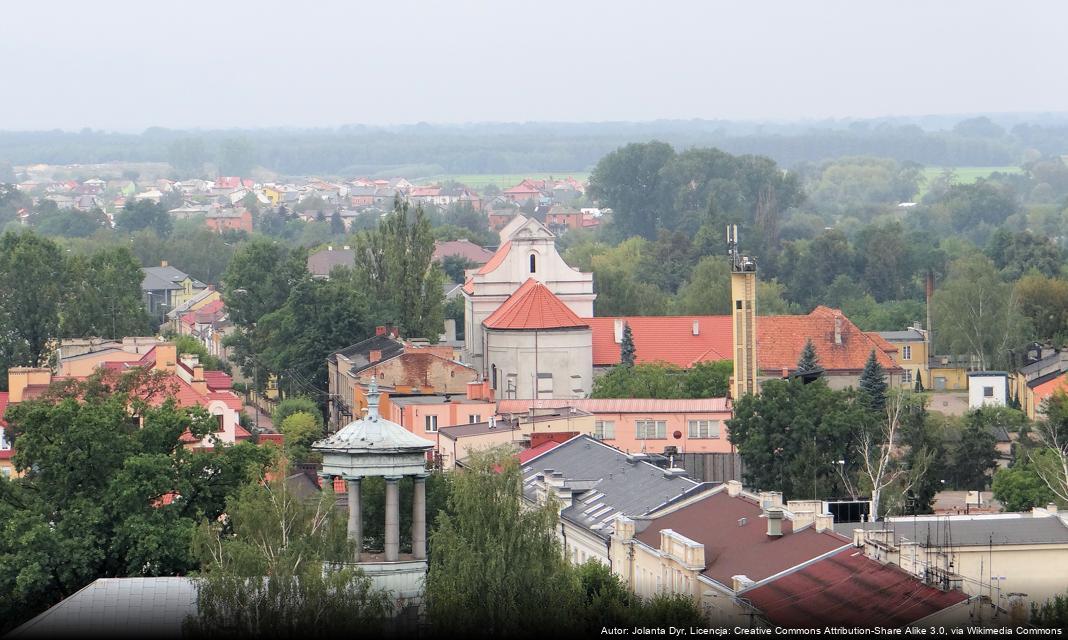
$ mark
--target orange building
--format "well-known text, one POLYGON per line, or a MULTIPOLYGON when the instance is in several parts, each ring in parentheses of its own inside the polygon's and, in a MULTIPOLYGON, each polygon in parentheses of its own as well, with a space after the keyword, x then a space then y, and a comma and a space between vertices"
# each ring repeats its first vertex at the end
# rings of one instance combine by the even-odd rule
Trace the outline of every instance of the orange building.
POLYGON ((251 234, 253 230, 252 214, 246 209, 240 209, 238 210, 223 210, 205 215, 205 223, 208 228, 218 233, 222 233, 225 230, 243 231, 251 234))

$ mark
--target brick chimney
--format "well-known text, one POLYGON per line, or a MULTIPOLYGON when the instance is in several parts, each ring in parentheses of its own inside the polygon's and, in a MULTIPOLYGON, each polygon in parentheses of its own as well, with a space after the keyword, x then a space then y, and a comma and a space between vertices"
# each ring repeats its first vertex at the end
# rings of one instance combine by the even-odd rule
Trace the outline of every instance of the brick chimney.
POLYGON ((842 345, 842 319, 840 314, 836 312, 834 316, 834 335, 835 345, 842 345))
POLYGON ((8 384, 9 402, 13 404, 23 402, 25 389, 31 385, 46 385, 51 383, 51 370, 46 368, 13 367, 8 370, 8 384))
POLYGON ((369 362, 374 363, 380 361, 382 356, 381 350, 370 350, 369 355, 369 362))

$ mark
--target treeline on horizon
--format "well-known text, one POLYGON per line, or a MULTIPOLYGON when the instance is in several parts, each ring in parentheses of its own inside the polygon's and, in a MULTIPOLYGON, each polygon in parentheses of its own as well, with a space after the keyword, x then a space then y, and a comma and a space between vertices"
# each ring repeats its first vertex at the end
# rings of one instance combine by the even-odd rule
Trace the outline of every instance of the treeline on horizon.
POLYGON ((169 162, 176 178, 202 176, 207 165, 224 175, 247 175, 257 166, 282 175, 405 175, 414 177, 456 173, 503 173, 589 170, 605 155, 626 143, 657 139, 679 148, 715 147, 733 154, 763 154, 784 167, 848 156, 876 156, 933 166, 1000 166, 1020 164, 1029 154, 1060 155, 1068 146, 1068 116, 1038 115, 1029 120, 1021 116, 963 118, 954 122, 945 118, 825 121, 784 124, 696 120, 679 120, 636 123, 486 123, 462 125, 421 124, 387 127, 355 125, 318 129, 180 130, 152 128, 137 135, 85 129, 80 132, 50 131, 21 132, 0 131, 0 165, 53 164, 91 164, 113 162, 169 162))

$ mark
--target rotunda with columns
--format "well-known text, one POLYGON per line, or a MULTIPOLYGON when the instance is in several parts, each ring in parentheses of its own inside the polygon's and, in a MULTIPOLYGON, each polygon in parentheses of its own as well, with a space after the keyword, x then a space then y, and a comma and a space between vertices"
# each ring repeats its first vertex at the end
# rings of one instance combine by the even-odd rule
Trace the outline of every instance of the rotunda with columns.
POLYGON ((427 454, 434 446, 433 442, 417 436, 397 424, 383 418, 378 409, 380 396, 376 380, 372 380, 367 396, 369 404, 365 415, 311 446, 323 455, 321 474, 327 487, 337 478, 344 479, 347 489, 348 517, 347 533, 357 548, 354 563, 380 587, 391 590, 401 606, 416 604, 421 601, 423 581, 427 572, 426 481, 428 474, 426 466, 427 454), (377 476, 383 477, 385 484, 385 508, 384 543, 382 550, 364 550, 362 526, 361 483, 364 479, 377 476), (400 554, 400 481, 407 476, 413 477, 413 490, 411 528, 411 554, 400 554))

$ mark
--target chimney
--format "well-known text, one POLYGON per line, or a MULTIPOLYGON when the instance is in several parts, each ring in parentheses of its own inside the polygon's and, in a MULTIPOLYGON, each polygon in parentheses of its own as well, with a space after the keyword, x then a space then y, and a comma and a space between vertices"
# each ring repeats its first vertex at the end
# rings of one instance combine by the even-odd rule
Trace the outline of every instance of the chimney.
POLYGON ((176 372, 177 354, 176 345, 172 342, 158 343, 155 348, 155 352, 156 356, 154 370, 161 371, 172 374, 176 372))
POLYGON ((8 370, 8 384, 9 402, 13 404, 18 403, 23 401, 26 387, 32 385, 46 385, 51 383, 51 370, 46 368, 12 367, 8 370))
POLYGON ((692 335, 695 336, 699 336, 700 334, 699 320, 694 320, 692 324, 692 335))
POLYGON ((162 260, 160 264, 161 267, 168 267, 169 265, 168 261, 166 260, 162 260))
POLYGON ((732 589, 736 592, 740 591, 754 584, 754 581, 750 579, 745 575, 736 575, 732 577, 732 589))
POLYGON ((834 318, 834 337, 836 345, 842 345, 842 319, 840 313, 835 313, 834 318))
POLYGON ((615 518, 614 526, 615 534, 623 541, 629 540, 633 538, 635 534, 635 524, 633 520, 624 516, 620 515, 615 518))
POLYGON ((782 526, 782 522, 784 517, 784 513, 782 509, 777 507, 767 509, 767 536, 770 538, 778 538, 783 535, 782 526))
POLYGON ((743 490, 743 486, 741 482, 735 480, 731 480, 726 483, 727 487, 727 492, 729 497, 736 497, 740 495, 743 490))
POLYGON ((789 377, 789 369, 787 366, 783 366, 782 369, 782 378, 785 379, 789 377))
POLYGON ((375 330, 375 334, 376 336, 380 336, 385 335, 386 331, 386 327, 379 325, 381 326, 376 326, 375 330))
POLYGON ((765 491, 759 492, 760 505, 762 509, 779 508, 783 506, 782 496, 781 492, 765 491))
POLYGON ((381 350, 370 350, 369 355, 369 362, 372 363, 378 362, 382 358, 381 350))
POLYGON ((821 532, 831 530, 833 529, 834 521, 833 515, 829 513, 826 513, 816 516, 815 525, 816 532, 821 532))
POLYGON ((620 318, 616 318, 614 321, 614 338, 616 344, 622 344, 624 329, 624 319, 620 318))

